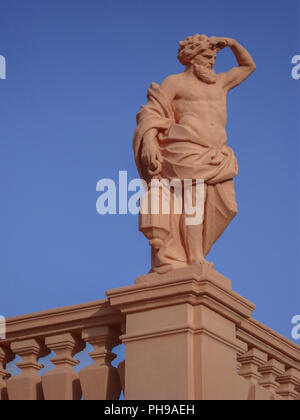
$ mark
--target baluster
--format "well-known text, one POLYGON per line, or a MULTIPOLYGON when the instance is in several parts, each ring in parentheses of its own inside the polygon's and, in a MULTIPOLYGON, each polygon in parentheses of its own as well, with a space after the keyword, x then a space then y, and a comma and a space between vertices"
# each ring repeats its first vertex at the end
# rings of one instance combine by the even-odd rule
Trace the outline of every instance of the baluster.
POLYGON ((248 350, 248 344, 244 342, 240 341, 242 340, 237 339, 237 347, 239 348, 237 354, 238 359, 237 366, 237 371, 240 372, 242 365, 241 361, 240 363, 240 359, 248 350))
POLYGON ((246 379, 252 384, 256 385, 261 378, 261 374, 258 371, 259 368, 267 363, 268 359, 267 354, 255 348, 253 348, 242 356, 239 357, 238 360, 242 365, 240 371, 240 375, 246 379))
POLYGON ((296 400, 298 397, 297 387, 299 390, 300 382, 300 372, 295 369, 289 369, 289 370, 285 372, 285 374, 277 378, 277 381, 280 385, 280 389, 276 392, 285 399, 288 400, 296 400))
POLYGON ((56 353, 56 357, 50 360, 55 365, 55 369, 44 374, 42 378, 43 389, 46 400, 80 400, 82 396, 82 392, 78 375, 72 368, 80 363, 77 360, 73 358, 76 354, 82 351, 85 347, 85 345, 83 341, 75 335, 70 333, 63 334, 47 337, 45 341, 46 346, 54 352, 56 353))
POLYGON ((259 381, 259 384, 272 393, 276 393, 280 386, 278 382, 276 380, 279 376, 283 375, 285 371, 285 366, 281 363, 274 359, 271 359, 263 366, 258 369, 259 373, 263 376, 262 377, 259 381))
POLYGON ((125 398, 125 365, 126 367, 125 361, 123 361, 119 363, 118 367, 118 371, 120 379, 123 392, 125 398))
POLYGON ((28 340, 13 342, 11 345, 11 350, 16 354, 22 358, 22 361, 16 365, 21 369, 21 374, 18 376, 10 378, 7 382, 8 395, 10 400, 43 400, 43 393, 41 383, 41 379, 37 372, 44 367, 37 361, 42 357, 48 356, 49 352, 41 342, 35 339, 30 339, 28 340))
POLYGON ((10 376, 7 370, 6 369, 6 365, 13 360, 15 356, 13 354, 8 348, 4 347, 0 347, 0 401, 3 400, 8 400, 7 385, 7 380, 10 376))
POLYGON ((94 361, 94 365, 83 368, 79 374, 84 397, 85 400, 118 400, 121 392, 121 385, 118 370, 110 364, 114 360, 116 356, 111 350, 120 343, 119 337, 115 330, 108 326, 102 326, 83 330, 82 337, 83 339, 94 347, 94 351, 89 354, 94 361))
MULTIPOLYGON (((125 359, 124 361, 120 362, 118 366, 118 371, 121 384, 121 389, 123 392, 124 398, 125 396, 125 372, 126 364, 125 359)), ((123 322, 121 325, 121 331, 122 335, 125 335, 126 333, 126 322, 123 322)), ((122 338, 121 336, 120 339, 122 338)))
POLYGON ((297 394, 298 392, 297 400, 300 400, 300 386, 297 386, 295 390, 296 390, 297 394))

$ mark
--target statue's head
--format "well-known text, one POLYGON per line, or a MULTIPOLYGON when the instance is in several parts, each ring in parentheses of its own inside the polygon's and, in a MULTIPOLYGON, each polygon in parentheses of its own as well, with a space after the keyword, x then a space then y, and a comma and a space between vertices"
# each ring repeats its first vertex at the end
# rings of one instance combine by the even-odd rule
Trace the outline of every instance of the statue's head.
POLYGON ((187 37, 184 41, 180 41, 179 44, 178 58, 181 63, 188 68, 192 67, 196 76, 203 81, 207 83, 216 83, 216 74, 214 70, 214 67, 218 50, 215 44, 214 45, 206 35, 202 35, 196 34, 196 35, 187 37))

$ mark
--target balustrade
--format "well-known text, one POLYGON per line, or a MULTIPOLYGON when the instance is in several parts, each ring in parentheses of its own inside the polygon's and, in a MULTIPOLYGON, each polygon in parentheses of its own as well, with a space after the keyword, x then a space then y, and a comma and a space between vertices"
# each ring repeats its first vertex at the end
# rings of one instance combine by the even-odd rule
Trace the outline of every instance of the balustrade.
POLYGON ((120 344, 121 326, 123 322, 123 316, 108 304, 107 300, 95 302, 22 316, 8 319, 6 328, 7 332, 6 340, 0 340, 0 400, 70 400, 91 399, 119 399, 121 391, 121 383, 117 368, 113 367, 111 363, 116 356, 111 351, 114 347, 120 344), (92 365, 81 370, 79 374, 73 368, 79 364, 75 356, 86 348, 86 343, 93 344, 94 352, 90 353, 92 365), (10 378, 5 366, 17 356, 20 356, 22 360, 16 365, 22 372, 10 378), (49 354, 52 352, 56 354, 51 360, 54 366, 40 376, 38 372, 44 367, 38 361, 49 354))
POLYGON ((246 379, 250 383, 249 399, 290 400, 295 400, 299 399, 300 384, 300 348, 289 340, 266 327, 253 319, 242 322, 237 330, 237 335, 239 342, 242 341, 251 349, 248 352, 238 357, 238 361, 241 365, 239 375, 246 379))
MULTIPOLYGON (((125 370, 131 368, 132 360, 120 362, 116 368, 112 365, 115 355, 112 350, 123 341, 130 344, 134 334, 126 335, 126 313, 115 308, 108 299, 99 301, 7 319, 7 338, 0 341, 0 400, 118 400, 122 390, 125 395, 125 370), (90 365, 76 372, 74 368, 79 363, 76 359, 77 355, 85 349, 88 344, 94 348, 89 354, 91 361, 90 365), (22 372, 18 375, 10 375, 6 366, 17 357, 21 359, 16 365, 22 372), (52 353, 52 365, 44 374, 39 373, 43 367, 39 360, 52 353)), ((300 347, 250 317, 240 309, 236 314, 231 311, 225 312, 225 319, 229 318, 233 324, 231 345, 227 342, 220 347, 227 354, 233 351, 237 356, 236 364, 232 358, 232 379, 236 376, 237 386, 237 399, 260 400, 300 400, 300 347)), ((187 331, 194 336, 196 341, 200 333, 212 337, 210 330, 216 328, 214 320, 221 320, 220 315, 224 311, 222 307, 214 305, 209 300, 201 298, 202 320, 206 322, 205 328, 182 327, 180 331, 187 331), (210 308, 208 313, 206 307, 210 308)), ((196 370, 195 364, 193 374, 197 382, 201 383, 202 370, 196 370)), ((152 331, 149 336, 141 336, 141 340, 149 340, 158 334, 152 331)), ((145 300, 146 312, 151 310, 149 300, 145 300)), ((132 330, 136 324, 136 317, 129 325, 132 330)), ((141 311, 142 305, 140 301, 137 311, 141 311)), ((169 336, 164 332, 164 341, 169 336)), ((130 305, 129 314, 133 311, 130 305)))

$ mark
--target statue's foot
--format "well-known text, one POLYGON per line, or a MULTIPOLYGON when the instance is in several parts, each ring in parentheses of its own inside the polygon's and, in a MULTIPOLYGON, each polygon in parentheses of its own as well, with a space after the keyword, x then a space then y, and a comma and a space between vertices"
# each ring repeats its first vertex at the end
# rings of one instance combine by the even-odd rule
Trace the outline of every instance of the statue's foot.
POLYGON ((151 272, 150 270, 149 274, 157 273, 155 274, 165 274, 169 272, 173 271, 177 269, 184 268, 188 267, 188 264, 179 262, 173 263, 175 264, 167 264, 160 266, 152 267, 151 272))
POLYGON ((174 268, 170 265, 164 265, 164 266, 152 268, 149 273, 150 274, 156 273, 159 274, 165 274, 173 270, 174 268))
POLYGON ((199 258, 191 258, 189 262, 190 267, 191 266, 198 265, 206 265, 212 268, 214 268, 214 264, 213 263, 208 261, 203 257, 199 258))
POLYGON ((215 276, 217 272, 214 272, 214 264, 202 259, 193 265, 184 264, 168 265, 157 267, 153 267, 151 271, 146 275, 141 276, 136 279, 136 284, 155 281, 174 282, 188 279, 199 280, 206 279, 204 278, 210 279, 209 275, 210 276, 215 276))

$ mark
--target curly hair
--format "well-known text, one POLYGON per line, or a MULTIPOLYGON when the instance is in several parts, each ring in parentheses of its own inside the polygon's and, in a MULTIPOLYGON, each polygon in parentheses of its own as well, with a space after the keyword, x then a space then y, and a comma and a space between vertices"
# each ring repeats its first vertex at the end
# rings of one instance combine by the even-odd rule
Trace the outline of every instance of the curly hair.
POLYGON ((206 35, 195 34, 194 36, 190 36, 186 37, 184 41, 180 41, 179 44, 178 56, 177 57, 181 64, 186 65, 190 64, 191 60, 200 53, 211 48, 212 50, 216 48, 210 41, 206 35))

